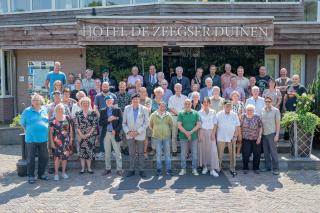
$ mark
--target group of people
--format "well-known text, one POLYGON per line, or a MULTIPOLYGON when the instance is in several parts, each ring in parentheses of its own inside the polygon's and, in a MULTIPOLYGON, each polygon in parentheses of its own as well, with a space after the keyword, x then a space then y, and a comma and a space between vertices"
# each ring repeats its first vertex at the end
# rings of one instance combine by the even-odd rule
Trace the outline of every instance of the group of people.
POLYGON ((61 70, 61 64, 55 61, 54 70, 48 74, 45 84, 49 91, 51 103, 43 106, 43 97, 35 93, 31 99, 31 106, 24 110, 21 117, 21 125, 25 128, 26 138, 28 183, 35 183, 35 152, 39 152, 38 179, 48 180, 45 170, 49 158, 48 151, 54 156, 54 180, 59 181, 59 167, 62 163, 62 177, 67 179, 66 168, 68 158, 76 151, 81 163, 80 175, 86 172, 93 174, 91 163, 96 157, 105 159, 105 169, 103 176, 111 173, 112 148, 115 154, 117 175, 123 175, 122 162, 122 154, 128 149, 130 166, 125 175, 129 177, 135 175, 136 168, 140 177, 145 177, 144 164, 147 154, 156 155, 156 175, 162 175, 162 156, 164 156, 167 175, 172 175, 171 158, 177 156, 180 148, 181 170, 178 175, 185 175, 187 171, 187 158, 192 158, 192 175, 199 175, 198 167, 202 168, 202 174, 209 173, 217 178, 221 170, 225 148, 227 145, 230 162, 229 168, 231 175, 236 176, 236 160, 242 156, 244 174, 249 172, 249 159, 253 154, 253 172, 258 174, 262 171, 271 171, 275 175, 279 174, 279 165, 276 144, 279 139, 281 111, 294 111, 297 96, 306 93, 306 89, 302 86, 298 75, 293 75, 290 80, 284 67, 280 71, 280 78, 275 80, 269 77, 264 66, 259 67, 259 76, 244 78, 244 67, 238 66, 236 74, 232 73, 230 64, 225 64, 225 72, 219 77, 216 65, 209 66, 209 74, 203 77, 203 68, 197 68, 195 75, 191 81, 183 75, 183 68, 178 66, 175 73, 166 78, 163 72, 157 72, 155 65, 150 65, 148 73, 143 76, 139 75, 139 70, 137 66, 132 67, 132 75, 118 83, 110 77, 110 70, 104 70, 102 78, 92 79, 93 70, 86 70, 84 80, 71 73, 67 77, 61 70), (259 165, 262 151, 267 165, 261 170, 259 165), (94 152, 99 145, 99 153, 94 152))

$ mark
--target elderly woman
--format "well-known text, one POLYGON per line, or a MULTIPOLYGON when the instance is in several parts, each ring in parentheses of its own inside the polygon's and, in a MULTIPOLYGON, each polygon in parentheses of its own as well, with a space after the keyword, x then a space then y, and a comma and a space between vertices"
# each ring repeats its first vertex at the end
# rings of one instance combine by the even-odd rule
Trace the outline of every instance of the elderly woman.
POLYGON ((194 110, 199 111, 201 108, 201 104, 199 100, 200 100, 200 96, 199 92, 193 92, 191 96, 192 103, 192 107, 190 107, 194 110))
POLYGON ((168 81, 164 79, 164 80, 161 81, 161 87, 163 88, 164 92, 163 99, 168 106, 169 99, 173 94, 171 90, 169 89, 168 88, 168 81))
MULTIPOLYGON (((81 111, 82 110, 80 105, 80 101, 79 101, 74 104, 73 105, 71 113, 71 117, 73 121, 73 124, 77 123, 76 122, 76 113, 81 111)), ((74 130, 74 141, 78 155, 79 154, 80 146, 79 148, 79 143, 78 141, 79 137, 76 130, 75 132, 74 130)), ((84 97, 86 97, 86 95, 83 91, 79 91, 76 95, 78 100, 80 100, 84 97)))
POLYGON ((43 102, 43 97, 37 94, 34 94, 31 99, 31 106, 24 110, 21 116, 20 124, 24 129, 25 133, 25 137, 27 156, 27 170, 28 182, 31 184, 35 182, 35 158, 36 150, 38 150, 38 179, 45 180, 49 180, 45 174, 45 170, 48 160, 48 151, 47 147, 48 135, 48 131, 49 119, 47 109, 46 107, 42 106, 43 102))
POLYGON ((276 89, 276 83, 274 79, 270 79, 268 83, 269 83, 269 88, 264 90, 262 96, 263 98, 267 97, 271 97, 272 99, 272 105, 278 109, 280 109, 280 107, 282 96, 280 91, 277 87, 276 89))
POLYGON ((155 96, 153 100, 152 99, 151 111, 152 113, 158 110, 159 106, 159 104, 163 101, 164 89, 163 91, 162 87, 158 87, 154 89, 154 92, 155 96))
POLYGON ((54 159, 54 180, 58 182, 59 178, 58 172, 60 161, 62 165, 62 177, 66 180, 68 176, 65 171, 66 171, 67 161, 72 152, 73 134, 71 118, 64 114, 65 106, 61 103, 55 106, 55 115, 54 119, 50 122, 49 127, 50 125, 49 135, 51 143, 52 152, 54 159))
MULTIPOLYGON (((240 99, 240 95, 237 91, 233 91, 230 96, 231 97, 232 111, 238 115, 239 119, 241 119, 241 116, 244 112, 244 104, 238 99, 240 99)), ((241 139, 238 139, 237 142, 237 152, 236 154, 238 158, 242 155, 240 155, 241 149, 241 139)))
POLYGON ((211 109, 212 109, 217 113, 222 110, 223 110, 224 97, 223 99, 220 95, 220 88, 218 86, 214 86, 213 89, 213 95, 210 99, 211 105, 210 104, 211 109))
POLYGON ((62 99, 62 103, 64 103, 68 108, 71 113, 72 109, 72 108, 75 103, 77 103, 77 101, 71 98, 70 97, 71 92, 69 88, 67 87, 66 86, 63 90, 62 99))
POLYGON ((129 76, 127 80, 127 83, 128 91, 131 95, 132 94, 138 91, 139 91, 137 87, 137 81, 139 80, 141 85, 139 86, 141 87, 143 83, 143 77, 137 73, 139 73, 139 70, 137 66, 133 66, 131 70, 132 75, 129 76))
POLYGON ((219 171, 219 161, 216 140, 216 135, 214 127, 216 123, 216 115, 214 110, 210 109, 210 98, 205 97, 203 101, 202 108, 199 112, 200 117, 201 125, 199 132, 198 152, 199 166, 203 167, 202 174, 206 174, 210 168, 210 174, 215 177, 219 176, 216 170, 219 171))
POLYGON ((248 165, 250 156, 252 152, 253 154, 253 169, 254 173, 259 174, 259 169, 261 150, 262 125, 262 122, 260 116, 256 114, 254 114, 255 109, 255 105, 248 104, 246 107, 246 112, 243 116, 242 114, 241 125, 241 132, 240 137, 241 137, 243 141, 242 142, 243 146, 242 149, 243 167, 244 173, 247 174, 249 169, 248 165))
POLYGON ((80 145, 79 155, 81 162, 81 169, 80 174, 83 174, 85 171, 85 163, 87 166, 87 170, 90 174, 94 174, 91 168, 91 162, 95 157, 94 151, 97 134, 98 117, 96 113, 97 112, 92 111, 90 106, 91 102, 90 98, 86 97, 84 97, 79 101, 80 103, 81 111, 76 113, 76 129, 79 139, 79 147, 80 145))
POLYGON ((157 75, 157 85, 160 86, 161 86, 161 83, 164 79, 165 81, 165 76, 163 72, 158 72, 157 75))

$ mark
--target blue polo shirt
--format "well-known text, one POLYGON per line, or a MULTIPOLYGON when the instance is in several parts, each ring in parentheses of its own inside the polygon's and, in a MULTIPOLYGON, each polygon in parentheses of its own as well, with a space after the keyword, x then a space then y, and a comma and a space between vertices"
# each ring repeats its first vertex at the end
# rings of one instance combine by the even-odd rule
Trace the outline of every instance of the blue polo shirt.
POLYGON ((48 136, 49 122, 47 108, 43 106, 42 106, 39 112, 34 109, 33 107, 29 107, 24 110, 21 116, 20 124, 24 127, 25 131, 25 139, 26 143, 40 143, 47 142, 48 140, 48 136))
POLYGON ((50 71, 47 75, 46 80, 48 80, 50 84, 50 94, 49 92, 50 96, 53 92, 54 86, 53 88, 54 83, 56 80, 60 80, 64 86, 65 83, 66 85, 66 77, 64 73, 59 71, 59 73, 55 73, 52 71, 50 71))

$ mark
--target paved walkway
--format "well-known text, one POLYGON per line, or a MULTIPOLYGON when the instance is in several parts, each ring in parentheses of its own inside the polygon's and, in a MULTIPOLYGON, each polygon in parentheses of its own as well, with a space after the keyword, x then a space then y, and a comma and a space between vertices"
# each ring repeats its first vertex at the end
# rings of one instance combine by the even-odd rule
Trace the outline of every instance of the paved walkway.
POLYGON ((257 175, 252 174, 244 175, 239 171, 238 177, 233 178, 226 174, 216 179, 209 176, 195 177, 191 176, 181 177, 175 176, 171 178, 161 177, 153 177, 151 172, 146 179, 142 180, 140 178, 122 179, 114 175, 107 177, 101 177, 102 170, 95 171, 94 175, 86 174, 79 176, 77 170, 69 171, 70 179, 57 182, 51 181, 46 182, 40 181, 32 185, 26 183, 26 179, 17 176, 15 171, 15 164, 20 155, 19 147, 11 146, 0 146, 0 160, 1 164, 0 171, 0 212, 103 212, 135 212, 139 211, 146 212, 236 212, 319 212, 320 184, 320 171, 291 171, 283 173, 276 177, 268 173, 257 175))

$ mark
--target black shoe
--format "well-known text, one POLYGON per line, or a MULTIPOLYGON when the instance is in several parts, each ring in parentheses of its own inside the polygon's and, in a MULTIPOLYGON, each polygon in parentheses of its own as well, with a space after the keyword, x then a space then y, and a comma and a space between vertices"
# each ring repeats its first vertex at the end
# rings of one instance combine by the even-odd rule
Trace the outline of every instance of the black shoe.
POLYGON ((140 171, 139 174, 140 177, 142 178, 146 178, 145 172, 144 171, 140 171))
POLYGON ((248 170, 243 170, 244 175, 245 174, 248 174, 248 170))
POLYGON ((85 172, 86 171, 82 170, 78 173, 80 174, 84 174, 85 172))
POLYGON ((278 170, 273 170, 272 174, 275 175, 279 175, 280 174, 278 170))
MULTIPOLYGON (((94 171, 90 170, 86 171, 90 174, 94 174, 94 171)), ((111 171, 110 170, 110 172, 111 172, 111 171)))
POLYGON ((122 170, 117 170, 116 173, 118 176, 122 176, 123 174, 122 170))
POLYGON ((173 152, 172 155, 174 157, 178 156, 177 155, 177 152, 173 152))
POLYGON ((261 171, 257 170, 252 171, 256 174, 260 174, 260 172, 261 171))
POLYGON ((156 176, 161 176, 162 172, 161 169, 157 169, 156 176))
POLYGON ((122 148, 121 150, 122 154, 126 155, 130 155, 129 154, 128 148, 122 148))
POLYGON ((35 178, 31 176, 29 177, 28 178, 28 183, 30 184, 34 184, 36 180, 35 179, 35 178))
POLYGON ((135 175, 135 171, 128 171, 126 175, 126 177, 131 177, 135 175))
POLYGON ((238 174, 234 171, 231 171, 230 169, 230 174, 234 177, 238 174))
POLYGON ((262 172, 266 172, 271 171, 271 169, 263 168, 259 170, 262 172))
POLYGON ((41 176, 37 178, 41 180, 48 181, 49 180, 48 176, 44 175, 41 175, 41 176))
POLYGON ((102 174, 102 176, 107 176, 105 175, 111 174, 111 170, 105 170, 102 174))
POLYGON ((172 170, 167 170, 166 173, 166 175, 171 176, 173 176, 172 170))

